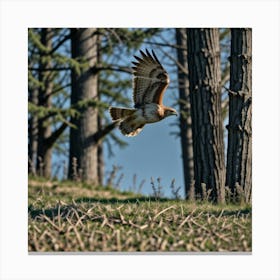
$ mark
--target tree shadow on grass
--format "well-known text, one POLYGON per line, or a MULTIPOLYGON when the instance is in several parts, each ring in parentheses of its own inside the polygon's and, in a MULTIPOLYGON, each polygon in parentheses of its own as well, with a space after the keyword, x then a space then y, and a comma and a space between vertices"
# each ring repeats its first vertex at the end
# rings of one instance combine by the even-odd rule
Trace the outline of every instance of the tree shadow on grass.
POLYGON ((80 203, 92 203, 111 204, 125 204, 145 202, 162 202, 173 201, 167 198, 146 197, 139 197, 122 199, 114 198, 114 197, 109 199, 81 197, 81 198, 76 199, 75 202, 80 203))
POLYGON ((59 214, 61 217, 65 217, 70 214, 69 213, 74 211, 81 212, 79 209, 79 204, 88 203, 99 203, 104 205, 115 204, 139 204, 143 202, 160 202, 173 201, 167 198, 145 197, 132 198, 122 199, 115 198, 105 199, 90 198, 86 197, 82 197, 80 198, 75 199, 74 203, 69 203, 69 205, 63 206, 59 206, 59 205, 55 207, 45 209, 43 208, 34 208, 31 204, 28 208, 28 213, 31 219, 35 219, 40 218, 43 216, 47 216, 47 217, 52 219, 58 216, 59 214))
MULTIPOLYGON (((80 206, 80 204, 87 203, 99 203, 104 205, 121 204, 139 204, 147 202, 147 203, 152 202, 173 202, 175 201, 167 198, 145 197, 139 197, 123 199, 114 198, 106 199, 101 199, 85 197, 82 197, 77 199, 72 203, 67 204, 69 205, 58 205, 54 207, 46 209, 42 208, 34 208, 32 204, 28 208, 28 214, 31 219, 44 219, 41 217, 46 216, 49 218, 53 219, 59 216, 65 218, 70 215, 71 215, 75 212, 82 215, 85 213, 80 206)), ((251 215, 252 211, 251 207, 246 207, 242 209, 230 210, 225 210, 221 211, 221 209, 204 210, 200 209, 198 204, 197 210, 201 212, 209 213, 216 216, 234 216, 238 217, 242 215, 251 215)))

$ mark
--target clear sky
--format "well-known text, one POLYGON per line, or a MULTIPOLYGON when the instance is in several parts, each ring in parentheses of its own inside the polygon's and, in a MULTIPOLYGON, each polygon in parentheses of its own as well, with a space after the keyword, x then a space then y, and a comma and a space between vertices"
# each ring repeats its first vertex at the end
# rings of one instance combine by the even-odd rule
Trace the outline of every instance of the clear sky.
MULTIPOLYGON (((118 147, 115 148, 115 156, 108 159, 108 154, 105 149, 106 170, 112 170, 112 165, 120 166, 123 168, 118 173, 118 175, 124 174, 124 175, 121 185, 124 189, 130 189, 133 185, 133 177, 135 173, 137 177, 136 185, 138 187, 141 181, 145 180, 142 190, 143 193, 148 195, 153 194, 151 183, 151 176, 156 183, 156 179, 160 177, 164 195, 169 196, 171 195, 170 183, 174 178, 176 182, 175 186, 177 187, 181 186, 180 193, 182 197, 184 196, 183 189, 184 189, 182 167, 181 150, 180 139, 169 133, 175 129, 170 126, 176 116, 172 116, 162 121, 157 123, 146 125, 141 133, 135 137, 130 137, 125 139, 129 145, 122 149, 118 147)), ((121 137, 125 137, 119 132, 117 133, 121 137)))

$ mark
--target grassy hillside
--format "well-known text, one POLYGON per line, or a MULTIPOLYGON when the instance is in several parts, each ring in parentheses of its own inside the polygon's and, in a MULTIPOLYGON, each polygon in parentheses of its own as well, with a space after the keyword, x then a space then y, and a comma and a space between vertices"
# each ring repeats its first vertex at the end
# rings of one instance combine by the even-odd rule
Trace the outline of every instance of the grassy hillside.
POLYGON ((181 200, 174 200, 150 198, 127 192, 121 192, 108 187, 95 187, 81 183, 48 181, 29 179, 29 211, 28 244, 29 251, 52 252, 56 251, 81 252, 127 252, 140 251, 149 252, 170 251, 174 252, 213 251, 251 251, 252 244, 251 239, 251 208, 247 205, 213 205, 209 203, 192 203, 181 200))

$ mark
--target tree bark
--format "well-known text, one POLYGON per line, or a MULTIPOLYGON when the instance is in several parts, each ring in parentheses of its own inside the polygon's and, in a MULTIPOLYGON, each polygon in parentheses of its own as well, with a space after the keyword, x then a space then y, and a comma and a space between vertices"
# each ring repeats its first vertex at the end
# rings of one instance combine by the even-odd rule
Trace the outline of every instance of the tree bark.
POLYGON ((182 151, 183 169, 184 173, 185 189, 186 199, 195 200, 194 181, 194 170, 193 151, 193 147, 192 132, 190 100, 189 79, 188 67, 187 58, 187 34, 186 29, 182 28, 176 28, 176 40, 179 47, 177 50, 178 63, 182 66, 178 68, 179 95, 180 117, 180 134, 182 151))
MULTIPOLYGON (((35 175, 37 174, 36 171, 37 150, 38 146, 38 119, 36 115, 32 114, 29 118, 28 129, 28 173, 35 175)), ((36 88, 30 90, 30 94, 29 99, 32 103, 37 105, 38 103, 38 89, 36 88)))
POLYGON ((98 145, 98 184, 102 186, 103 185, 104 173, 104 157, 103 148, 103 144, 101 141, 98 145))
MULTIPOLYGON (((51 165, 52 147, 46 144, 46 139, 50 137, 52 132, 51 129, 51 125, 47 119, 46 121, 43 117, 38 120, 38 139, 37 162, 37 173, 41 176, 48 178, 52 177, 51 176, 51 165)), ((52 75, 51 71, 39 71, 39 80, 41 84, 40 89, 39 87, 38 105, 49 108, 51 107, 51 94, 53 87, 52 79, 51 77, 52 75)), ((42 28, 41 33, 41 41, 43 45, 49 49, 51 49, 52 45, 52 36, 53 36, 51 28, 42 28)), ((51 57, 43 53, 41 57, 41 62, 39 68, 42 69, 51 68, 51 57)))
MULTIPOLYGON (((98 140, 97 156, 98 178, 98 184, 101 186, 103 186, 104 174, 104 165, 105 165, 104 161, 104 157, 103 142, 98 140)), ((101 63, 102 59, 101 50, 100 52, 101 46, 101 37, 100 33, 97 37, 97 47, 98 45, 97 53, 97 57, 98 63, 102 64, 101 63)), ((97 80, 98 96, 99 100, 101 100, 101 96, 100 91, 101 93, 100 86, 100 75, 97 76, 97 80)), ((103 127, 102 117, 101 117, 99 113, 98 118, 98 131, 102 131, 103 127)))
POLYGON ((225 176, 224 149, 221 110, 221 81, 220 60, 219 33, 218 29, 195 29, 187 29, 188 62, 189 68, 190 89, 191 111, 194 154, 195 190, 200 197, 208 196, 208 198, 216 202, 225 202, 225 176))
POLYGON ((233 193, 236 192, 236 188, 240 186, 244 193, 245 202, 251 202, 252 182, 252 127, 251 123, 252 113, 252 36, 252 30, 247 28, 233 28, 231 31, 231 45, 230 68, 229 111, 228 140, 227 163, 226 185, 230 188, 233 193))
MULTIPOLYGON (((72 117, 71 121, 77 128, 70 128, 70 142, 69 175, 70 179, 72 176, 72 169, 71 164, 74 157, 77 158, 77 162, 78 168, 82 170, 82 180, 95 184, 98 183, 98 165, 97 144, 91 136, 98 132, 98 113, 97 108, 89 107, 80 111, 80 117, 72 117)), ((71 43, 72 53, 72 58, 76 59, 84 59, 86 62, 86 66, 81 68, 79 73, 73 69, 71 76, 72 82, 71 105, 73 105, 82 100, 94 99, 98 98, 97 76, 98 75, 91 70, 97 65, 97 40, 96 29, 79 29, 71 29, 72 37, 71 43)))

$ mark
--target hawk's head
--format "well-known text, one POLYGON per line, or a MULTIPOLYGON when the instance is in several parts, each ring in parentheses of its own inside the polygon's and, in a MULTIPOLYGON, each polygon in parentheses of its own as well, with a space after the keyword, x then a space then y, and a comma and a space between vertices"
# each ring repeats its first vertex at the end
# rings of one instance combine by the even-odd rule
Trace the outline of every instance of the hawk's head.
POLYGON ((166 117, 174 115, 178 116, 178 114, 176 110, 172 108, 168 107, 166 107, 164 111, 164 117, 166 117))

